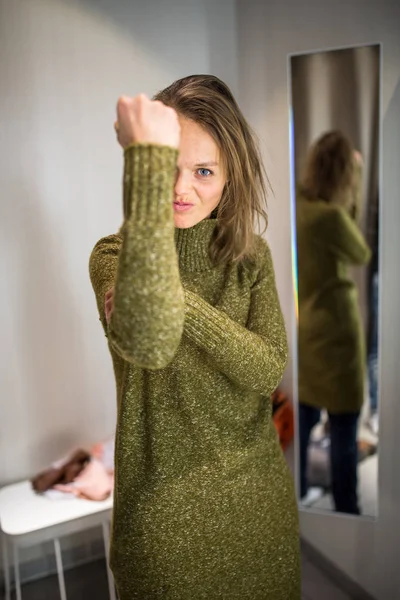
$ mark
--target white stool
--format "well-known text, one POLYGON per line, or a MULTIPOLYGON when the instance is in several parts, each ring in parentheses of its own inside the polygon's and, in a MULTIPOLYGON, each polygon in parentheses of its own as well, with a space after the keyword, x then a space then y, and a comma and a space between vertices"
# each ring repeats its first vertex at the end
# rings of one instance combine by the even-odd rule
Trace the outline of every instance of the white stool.
POLYGON ((0 525, 2 536, 2 544, 6 600, 11 600, 11 591, 9 567, 9 549, 12 549, 14 562, 16 595, 18 600, 22 600, 19 567, 19 547, 30 546, 52 539, 54 545, 61 600, 67 600, 60 544, 60 537, 97 526, 102 527, 106 558, 110 600, 115 600, 116 596, 112 575, 108 565, 109 549, 109 531, 111 514, 113 503, 112 497, 102 502, 98 502, 68 497, 58 500, 53 500, 34 492, 29 481, 23 482, 0 488, 0 525))

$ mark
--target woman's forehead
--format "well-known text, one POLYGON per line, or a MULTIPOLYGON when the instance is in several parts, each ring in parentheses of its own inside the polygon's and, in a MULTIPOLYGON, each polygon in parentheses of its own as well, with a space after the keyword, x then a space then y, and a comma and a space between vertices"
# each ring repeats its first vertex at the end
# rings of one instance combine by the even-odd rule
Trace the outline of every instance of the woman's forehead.
POLYGON ((181 129, 181 137, 179 159, 183 162, 191 165, 206 166, 217 166, 220 161, 220 152, 218 146, 210 134, 198 124, 192 121, 185 119, 180 119, 181 129))

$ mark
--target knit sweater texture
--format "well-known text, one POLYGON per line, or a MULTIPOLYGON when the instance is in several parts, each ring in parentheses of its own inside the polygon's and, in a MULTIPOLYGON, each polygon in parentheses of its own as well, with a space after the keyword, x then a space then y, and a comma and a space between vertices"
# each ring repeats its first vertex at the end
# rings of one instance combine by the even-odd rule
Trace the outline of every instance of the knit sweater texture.
POLYGON ((299 401, 303 404, 325 409, 334 414, 357 413, 361 408, 364 401, 364 389, 366 362, 365 340, 366 336, 362 321, 357 290, 349 270, 352 265, 365 265, 370 260, 370 250, 358 225, 343 207, 317 200, 307 200, 299 195, 297 202, 298 297, 299 303, 299 401))
POLYGON ((107 336, 116 378, 118 411, 116 437, 114 506, 110 560, 120 600, 146 599, 189 600, 300 600, 299 538, 297 511, 293 482, 281 450, 271 416, 270 394, 279 384, 287 359, 286 333, 277 294, 270 251, 265 241, 256 235, 256 258, 230 264, 213 265, 208 251, 218 220, 209 218, 188 229, 174 229, 172 200, 177 154, 172 148, 136 144, 125 151, 124 178, 124 222, 119 233, 99 240, 91 254, 90 274, 102 323, 107 336), (115 285, 114 310, 108 326, 105 319, 104 296, 115 285))

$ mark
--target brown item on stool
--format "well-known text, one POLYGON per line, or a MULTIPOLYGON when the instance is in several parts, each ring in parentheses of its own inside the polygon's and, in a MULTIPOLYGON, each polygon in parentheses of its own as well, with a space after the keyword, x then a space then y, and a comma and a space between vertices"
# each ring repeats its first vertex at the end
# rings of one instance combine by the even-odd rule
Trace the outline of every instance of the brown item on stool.
POLYGON ((71 483, 81 472, 91 459, 90 454, 84 450, 79 449, 72 454, 70 458, 65 461, 61 466, 56 468, 52 467, 36 475, 31 481, 33 489, 37 492, 41 493, 46 491, 57 484, 64 484, 71 483))

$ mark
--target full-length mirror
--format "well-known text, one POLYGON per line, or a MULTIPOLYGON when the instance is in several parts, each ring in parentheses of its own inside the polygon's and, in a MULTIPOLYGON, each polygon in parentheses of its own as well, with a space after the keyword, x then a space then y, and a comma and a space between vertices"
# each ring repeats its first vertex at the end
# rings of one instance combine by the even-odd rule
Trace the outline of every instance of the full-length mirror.
POLYGON ((290 56, 289 64, 291 103, 290 125, 291 141, 293 240, 298 336, 296 369, 298 388, 297 432, 299 501, 302 506, 351 514, 377 516, 377 484, 379 413, 378 341, 379 337, 379 216, 381 210, 379 189, 380 121, 380 44, 290 56))

